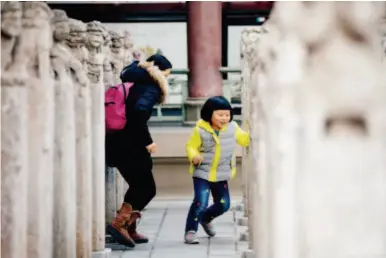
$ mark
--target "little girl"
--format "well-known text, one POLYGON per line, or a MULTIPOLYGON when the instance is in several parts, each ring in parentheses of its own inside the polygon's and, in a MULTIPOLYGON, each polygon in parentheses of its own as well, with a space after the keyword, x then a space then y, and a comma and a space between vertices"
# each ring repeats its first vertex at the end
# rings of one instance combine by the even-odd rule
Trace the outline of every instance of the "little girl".
POLYGON ((233 121, 232 107, 228 101, 222 96, 217 96, 208 99, 201 109, 201 118, 197 123, 190 138, 186 146, 187 155, 191 163, 190 171, 193 176, 194 194, 194 199, 189 211, 187 218, 185 230, 185 244, 198 244, 199 242, 196 236, 199 222, 209 237, 213 237, 216 233, 210 221, 226 212, 230 206, 230 198, 228 186, 228 181, 236 174, 236 160, 235 156, 236 144, 245 147, 249 145, 250 139, 249 134, 245 132, 233 121), (212 194, 214 204, 208 208, 210 191, 212 194))

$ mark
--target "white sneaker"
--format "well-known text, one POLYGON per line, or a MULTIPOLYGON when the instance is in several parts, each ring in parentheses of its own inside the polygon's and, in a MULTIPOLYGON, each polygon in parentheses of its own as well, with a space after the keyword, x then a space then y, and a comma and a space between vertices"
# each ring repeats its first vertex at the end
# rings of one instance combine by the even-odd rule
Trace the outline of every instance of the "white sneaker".
POLYGON ((185 244, 199 244, 199 241, 196 236, 196 232, 194 231, 189 231, 185 233, 185 244))

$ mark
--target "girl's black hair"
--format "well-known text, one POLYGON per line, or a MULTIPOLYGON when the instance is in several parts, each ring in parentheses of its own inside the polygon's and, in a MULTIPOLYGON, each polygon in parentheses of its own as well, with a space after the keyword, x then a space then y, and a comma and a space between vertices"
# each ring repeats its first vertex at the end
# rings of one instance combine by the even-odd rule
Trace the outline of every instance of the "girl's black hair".
POLYGON ((225 97, 221 96, 215 96, 210 98, 206 101, 201 109, 201 119, 202 119, 207 122, 210 122, 212 117, 213 112, 217 110, 229 110, 230 112, 230 121, 232 121, 233 117, 233 111, 232 107, 230 103, 225 97))

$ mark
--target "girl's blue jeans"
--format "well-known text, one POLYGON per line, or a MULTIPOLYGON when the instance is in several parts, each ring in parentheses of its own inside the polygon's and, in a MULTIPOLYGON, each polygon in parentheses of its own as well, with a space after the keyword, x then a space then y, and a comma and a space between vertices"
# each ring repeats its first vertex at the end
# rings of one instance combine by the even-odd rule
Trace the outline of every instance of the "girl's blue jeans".
POLYGON ((230 198, 228 186, 228 181, 214 182, 210 182, 206 180, 199 178, 193 177, 194 193, 194 199, 192 204, 191 204, 186 223, 185 232, 192 231, 197 232, 199 223, 209 223, 215 218, 221 215, 230 209, 230 198), (212 193, 213 199, 214 204, 208 208, 209 199, 210 193, 212 193))

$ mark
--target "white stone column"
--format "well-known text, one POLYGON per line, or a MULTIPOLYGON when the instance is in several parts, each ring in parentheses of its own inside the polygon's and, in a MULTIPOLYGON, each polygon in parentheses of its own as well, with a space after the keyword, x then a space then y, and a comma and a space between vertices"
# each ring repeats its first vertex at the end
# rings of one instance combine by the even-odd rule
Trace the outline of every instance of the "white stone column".
POLYGON ((310 258, 339 257, 382 257, 386 255, 386 174, 385 170, 386 140, 386 105, 386 80, 379 56, 379 38, 376 34, 376 19, 380 16, 373 2, 316 2, 310 5, 302 2, 278 2, 275 6, 275 25, 280 36, 276 38, 273 30, 268 33, 269 43, 262 52, 270 54, 262 58, 266 61, 264 76, 259 77, 259 94, 267 120, 263 127, 266 141, 265 171, 260 171, 258 181, 263 214, 255 227, 257 234, 257 257, 306 257, 310 258), (266 88, 260 87, 260 80, 266 80, 266 88))
MULTIPOLYGON (((76 146, 77 196, 77 258, 90 257, 92 250, 92 198, 93 177, 92 168, 92 159, 91 155, 92 151, 91 116, 90 86, 87 80, 85 85, 77 83, 74 94, 75 100, 75 108, 76 112, 75 116, 76 126, 76 146)), ((86 76, 86 71, 83 71, 82 75, 86 76)))
MULTIPOLYGON (((250 29, 249 28, 242 31, 240 44, 241 66, 242 71, 241 76, 241 92, 242 114, 242 126, 243 130, 248 129, 249 121, 249 99, 248 95, 249 77, 249 68, 246 61, 246 57, 247 51, 246 53, 247 44, 249 43, 248 38, 250 29)), ((249 149, 243 149, 242 158, 242 185, 243 201, 244 217, 248 218, 248 191, 247 187, 249 166, 248 161, 249 149)))
POLYGON ((22 14, 20 2, 1 2, 1 65, 1 159, 1 237, 1 256, 8 258, 27 258, 27 217, 20 214, 27 214, 27 193, 28 171, 28 145, 27 90, 26 80, 22 79, 28 77, 25 69, 19 69, 20 67, 24 68, 25 63, 16 62, 14 54, 23 54, 24 50, 16 41, 20 40, 20 35, 22 32, 22 14), (13 26, 5 26, 5 24, 10 24, 13 26))
POLYGON ((123 203, 125 191, 124 186, 124 182, 125 182, 118 169, 116 168, 114 169, 115 175, 115 179, 116 179, 115 183, 116 189, 116 210, 118 211, 123 203))
POLYGON ((28 127, 29 131, 28 138, 28 164, 29 168, 27 205, 28 209, 27 215, 28 221, 28 226, 27 251, 28 257, 35 258, 51 258, 53 248, 52 244, 53 228, 53 173, 54 165, 53 161, 54 147, 54 117, 55 113, 54 100, 54 83, 51 73, 50 52, 52 45, 51 11, 45 2, 23 2, 23 10, 25 17, 39 11, 42 15, 38 17, 32 17, 33 19, 28 21, 28 28, 24 29, 23 36, 27 44, 31 46, 30 66, 35 68, 28 71, 28 96, 27 100, 28 106, 28 127))
POLYGON ((2 257, 13 258, 27 258, 27 217, 19 214, 27 214, 27 192, 28 170, 28 145, 27 90, 26 85, 19 81, 15 80, 4 81, 6 75, 13 76, 2 71, 1 89, 2 93, 1 120, 2 124, 1 139, 2 143, 1 150, 1 184, 1 235, 6 237, 2 237, 1 242, 1 253, 2 257))
POLYGON ((77 201, 78 176, 84 176, 83 163, 87 168, 86 149, 82 149, 78 152, 78 146, 83 143, 81 139, 77 138, 77 130, 82 127, 77 125, 77 115, 82 115, 85 109, 76 109, 77 92, 78 88, 83 88, 88 84, 81 63, 76 56, 65 43, 69 36, 70 28, 72 31, 74 27, 63 10, 54 10, 55 44, 52 53, 52 62, 56 76, 56 85, 55 89, 56 97, 56 119, 55 123, 56 127, 55 144, 55 168, 54 181, 55 185, 54 220, 54 257, 64 258, 67 257, 77 257, 78 222, 77 201), (77 158, 83 158, 82 163, 77 162, 77 158))
POLYGON ((103 28, 100 22, 93 21, 87 24, 87 35, 88 39, 86 45, 89 51, 88 70, 88 75, 90 83, 91 117, 92 160, 92 249, 95 257, 100 256, 104 257, 106 253, 105 248, 105 162, 105 121, 104 98, 105 88, 103 78, 103 64, 105 55, 102 50, 104 40, 103 37, 103 28))
MULTIPOLYGON (((105 170, 105 215, 106 213, 105 220, 106 224, 111 223, 116 216, 117 212, 116 201, 116 182, 115 169, 114 167, 110 167, 106 165, 105 170)), ((105 87, 106 91, 110 86, 114 85, 114 78, 112 70, 112 67, 110 59, 110 49, 111 39, 110 34, 107 27, 102 24, 104 42, 103 47, 104 58, 103 67, 103 80, 105 87)))
POLYGON ((258 48, 263 30, 259 27, 252 27, 246 29, 242 32, 241 45, 243 76, 243 94, 244 102, 243 107, 244 129, 249 131, 252 139, 249 148, 244 152, 243 167, 245 178, 244 178, 247 191, 246 191, 248 202, 247 212, 248 218, 248 235, 249 249, 248 253, 252 252, 254 248, 254 230, 253 232, 254 222, 260 215, 256 213, 259 212, 256 180, 260 170, 257 167, 257 161, 254 157, 259 157, 259 145, 261 141, 261 136, 258 129, 258 125, 261 119, 264 119, 259 112, 257 105, 258 95, 258 82, 256 76, 254 76, 259 67, 258 48))
POLYGON ((116 190, 116 179, 115 168, 106 166, 105 170, 106 186, 105 192, 106 192, 105 196, 106 196, 105 204, 106 210, 106 223, 111 223, 114 218, 116 217, 117 211, 116 203, 117 203, 116 199, 117 195, 116 190))
MULTIPOLYGON (((112 44, 110 45, 109 58, 110 63, 112 68, 112 75, 114 84, 121 84, 120 73, 124 67, 126 58, 126 52, 124 46, 125 40, 125 36, 122 31, 118 31, 110 30, 109 33, 112 40, 112 44)), ((124 199, 125 189, 125 180, 121 175, 117 168, 114 169, 115 177, 115 195, 116 206, 115 210, 118 211, 121 207, 122 203, 124 199)), ((111 221, 107 222, 111 224, 111 221)))
POLYGON ((92 141, 93 155, 92 159, 93 183, 93 251, 102 251, 105 247, 105 162, 104 143, 105 139, 104 104, 104 86, 102 82, 97 85, 92 85, 91 95, 92 111, 92 141))

